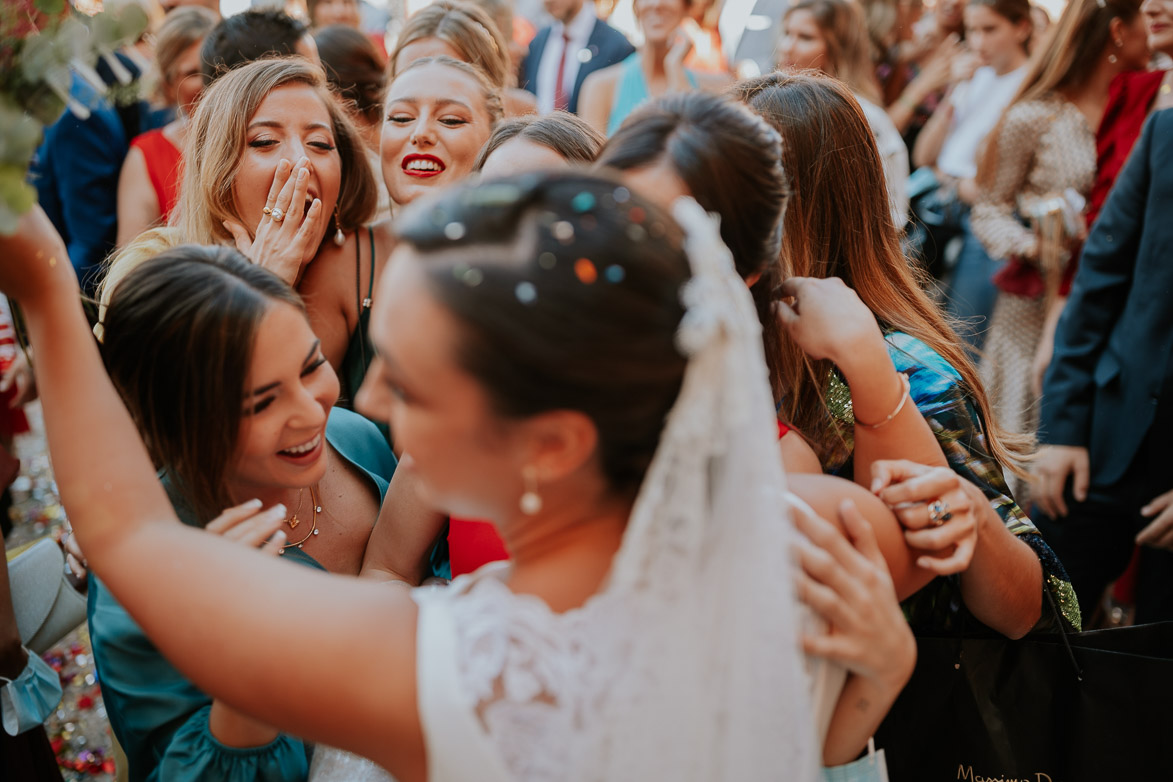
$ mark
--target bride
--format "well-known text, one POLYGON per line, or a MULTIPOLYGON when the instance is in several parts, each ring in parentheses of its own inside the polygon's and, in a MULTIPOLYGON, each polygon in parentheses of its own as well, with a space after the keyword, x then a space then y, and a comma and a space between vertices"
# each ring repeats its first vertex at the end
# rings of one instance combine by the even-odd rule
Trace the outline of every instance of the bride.
MULTIPOLYGON (((521 177, 454 189, 404 211, 395 225, 400 242, 381 280, 371 327, 377 354, 358 401, 366 412, 390 419, 405 452, 400 468, 414 472, 432 505, 452 514, 495 520, 513 558, 506 570, 484 569, 445 588, 415 590, 304 571, 178 524, 135 428, 105 376, 80 308, 64 250, 39 211, 25 218, 20 235, 0 243, 0 286, 22 304, 33 343, 50 447, 62 497, 92 568, 168 657, 203 690, 282 730, 371 758, 401 780, 694 780, 817 777, 820 740, 852 653, 841 650, 818 672, 813 707, 801 651, 796 577, 830 616, 837 585, 880 556, 871 532, 848 507, 843 520, 863 555, 802 556, 806 577, 791 564, 794 540, 754 307, 708 217, 688 198, 675 203, 674 220, 609 180, 578 174, 521 177)), ((815 478, 818 498, 856 497, 871 518, 878 501, 847 483, 815 478)), ((866 579, 895 610, 894 590, 881 561, 866 579)), ((277 505, 261 513, 277 535, 286 510, 277 505)), ((827 539, 821 519, 803 515, 804 530, 827 539)))

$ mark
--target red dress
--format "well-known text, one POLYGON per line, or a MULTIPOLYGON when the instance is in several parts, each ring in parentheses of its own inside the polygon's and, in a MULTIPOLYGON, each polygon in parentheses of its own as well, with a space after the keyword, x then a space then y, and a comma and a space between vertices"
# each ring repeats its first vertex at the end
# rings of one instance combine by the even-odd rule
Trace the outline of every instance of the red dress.
POLYGON ((1087 222, 1089 228, 1093 224, 1140 134, 1144 123, 1156 98, 1166 71, 1121 72, 1110 85, 1108 102, 1096 136, 1097 156, 1096 178, 1088 199, 1087 222))
POLYGON ((138 148, 143 154, 148 175, 159 204, 162 222, 166 223, 170 214, 178 199, 180 182, 182 177, 182 163, 181 152, 165 135, 162 129, 156 129, 137 136, 131 143, 131 148, 138 148))
MULTIPOLYGON (((493 524, 489 522, 452 518, 449 523, 448 540, 452 577, 473 572, 483 565, 491 562, 509 559, 509 555, 493 524)), ((779 420, 778 425, 780 439, 792 429, 779 420)))

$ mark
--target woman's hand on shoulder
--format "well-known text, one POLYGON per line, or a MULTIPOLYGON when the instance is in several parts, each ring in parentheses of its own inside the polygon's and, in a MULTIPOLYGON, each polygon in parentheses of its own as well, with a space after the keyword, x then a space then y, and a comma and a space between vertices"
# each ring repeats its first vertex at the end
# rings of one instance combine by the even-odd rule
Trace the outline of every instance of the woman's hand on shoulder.
POLYGON ((941 576, 968 570, 974 554, 979 534, 981 515, 990 505, 978 488, 946 467, 930 467, 905 460, 885 460, 874 462, 871 489, 894 513, 905 530, 904 537, 910 546, 925 553, 917 559, 917 566, 941 576))
POLYGON ((265 213, 252 234, 239 222, 224 220, 224 227, 234 238, 237 248, 249 259, 279 276, 291 285, 296 285, 307 262, 312 259, 318 248, 311 245, 321 223, 330 217, 324 214, 321 200, 315 197, 308 211, 303 210, 308 191, 308 159, 302 158, 295 166, 284 160, 279 163, 266 202, 265 213))
POLYGON ((911 674, 916 654, 915 640, 902 613, 893 582, 872 528, 851 500, 842 500, 839 509, 839 518, 844 530, 842 534, 831 523, 798 507, 794 513, 795 525, 806 539, 798 548, 802 571, 798 577, 798 597, 827 622, 827 631, 803 635, 803 646, 806 653, 838 662, 855 674, 900 688, 911 674))
POLYGON ((776 306, 777 317, 786 332, 804 352, 816 359, 829 359, 848 375, 852 366, 861 363, 861 359, 882 358, 885 363, 889 362, 883 335, 873 314, 854 291, 838 277, 823 278, 791 277, 780 286, 781 299, 776 306))

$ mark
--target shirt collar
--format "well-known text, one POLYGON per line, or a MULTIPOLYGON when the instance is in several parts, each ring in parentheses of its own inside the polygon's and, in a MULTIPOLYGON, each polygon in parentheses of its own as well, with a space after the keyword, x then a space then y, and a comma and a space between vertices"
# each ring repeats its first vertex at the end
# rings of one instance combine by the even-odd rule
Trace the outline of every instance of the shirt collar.
POLYGON ((564 30, 571 41, 581 45, 585 45, 593 31, 597 16, 594 4, 591 0, 585 0, 582 7, 569 24, 564 26, 561 22, 556 22, 554 32, 557 36, 561 36, 564 30))

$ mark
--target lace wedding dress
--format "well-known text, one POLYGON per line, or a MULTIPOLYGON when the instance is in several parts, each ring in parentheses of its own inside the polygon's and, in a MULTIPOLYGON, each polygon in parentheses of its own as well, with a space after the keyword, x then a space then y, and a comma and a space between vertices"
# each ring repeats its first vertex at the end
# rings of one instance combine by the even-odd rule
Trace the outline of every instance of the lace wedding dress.
POLYGON ((678 400, 669 417, 605 585, 580 608, 557 615, 536 597, 513 594, 499 577, 504 566, 489 566, 444 588, 418 588, 418 698, 431 782, 614 782, 622 780, 692 782, 773 778, 809 782, 818 778, 819 747, 844 677, 843 669, 820 660, 804 663, 799 644, 800 611, 793 593, 792 528, 757 320, 747 288, 735 272, 712 219, 690 199, 680 199, 673 213, 687 232, 693 277, 683 293, 687 310, 677 342, 690 359, 678 400))

